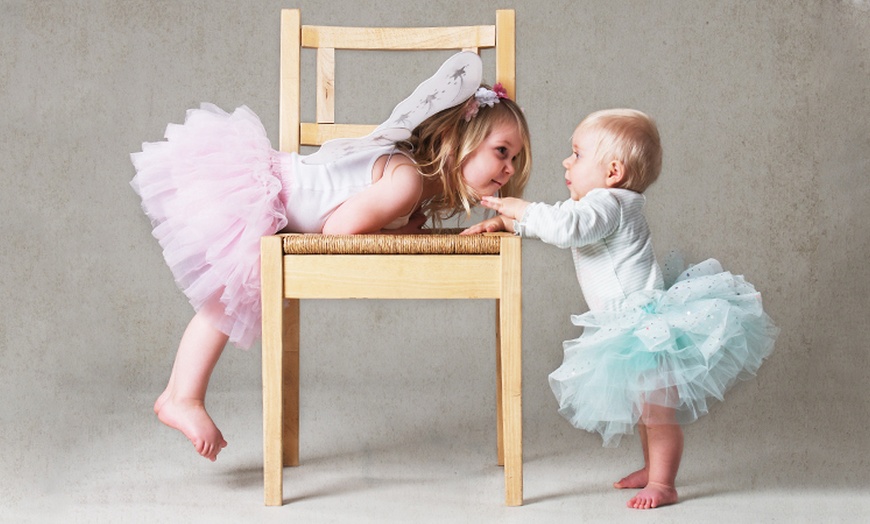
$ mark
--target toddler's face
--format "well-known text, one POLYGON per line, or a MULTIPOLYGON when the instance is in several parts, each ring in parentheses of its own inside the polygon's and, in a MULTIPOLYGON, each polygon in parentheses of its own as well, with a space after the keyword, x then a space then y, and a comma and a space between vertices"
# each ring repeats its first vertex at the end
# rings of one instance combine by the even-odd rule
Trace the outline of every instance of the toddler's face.
POLYGON ((582 130, 576 129, 572 137, 572 154, 562 162, 566 170, 565 175, 566 183, 572 200, 578 200, 585 196, 591 189, 608 187, 607 182, 608 169, 606 163, 598 161, 595 157, 598 136, 595 132, 588 130, 582 130))

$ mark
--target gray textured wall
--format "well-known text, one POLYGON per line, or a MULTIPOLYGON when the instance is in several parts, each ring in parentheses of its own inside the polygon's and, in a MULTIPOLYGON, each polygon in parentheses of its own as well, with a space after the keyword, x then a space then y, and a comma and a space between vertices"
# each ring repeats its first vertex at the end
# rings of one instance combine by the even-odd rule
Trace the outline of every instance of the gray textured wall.
MULTIPOLYGON (((648 193, 648 211, 658 250, 680 249, 691 261, 713 255, 761 289, 767 310, 783 330, 775 353, 754 381, 739 386, 713 414, 687 432, 687 461, 703 457, 715 464, 744 468, 752 480, 775 473, 785 487, 800 482, 830 487, 867 486, 866 431, 870 423, 868 328, 870 187, 870 3, 864 0, 733 2, 517 2, 518 96, 532 128, 535 167, 527 198, 552 202, 566 198, 560 162, 568 154, 570 132, 586 113, 605 107, 631 106, 657 118, 666 150, 662 178, 648 193)), ((43 478, 67 453, 108 440, 117 431, 137 432, 136 438, 153 438, 154 425, 120 429, 113 421, 134 410, 150 422, 149 405, 164 386, 179 337, 191 314, 185 299, 175 287, 128 182, 134 173, 127 156, 145 142, 159 139, 167 122, 181 122, 185 109, 207 100, 229 109, 245 103, 261 116, 275 144, 277 140, 279 8, 300 6, 306 23, 418 25, 489 21, 502 2, 255 1, 0 1, 0 6, 0 215, 2 219, 0 347, 0 489, 50 489, 43 478)), ((375 399, 409 419, 437 416, 457 427, 489 410, 493 384, 473 378, 492 366, 491 303, 322 302, 305 304, 303 337, 305 381, 327 401, 347 405, 344 421, 319 420, 324 433, 366 416, 363 399, 375 399)), ((524 379, 527 447, 555 436, 597 453, 598 441, 560 423, 545 377, 561 360, 561 340, 577 335, 567 317, 584 309, 568 253, 531 241, 524 242, 524 379)), ((384 92, 374 100, 339 98, 351 117, 366 112, 383 115, 433 67, 398 58, 408 75, 387 73, 353 83, 359 92, 384 92)), ((228 349, 214 377, 213 392, 256 391, 260 383, 258 346, 248 353, 228 349)), ((224 422, 259 405, 217 404, 215 411, 224 422)), ((339 62, 339 83, 367 67, 345 59, 339 62)))

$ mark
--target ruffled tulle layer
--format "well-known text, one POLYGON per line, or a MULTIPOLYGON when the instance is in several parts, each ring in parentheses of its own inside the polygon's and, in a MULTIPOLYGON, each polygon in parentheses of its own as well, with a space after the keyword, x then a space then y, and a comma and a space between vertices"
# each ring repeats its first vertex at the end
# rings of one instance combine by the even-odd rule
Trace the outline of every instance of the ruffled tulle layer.
POLYGON ((243 348, 249 347, 260 334, 259 242, 262 236, 276 233, 287 224, 281 197, 280 163, 257 116, 245 106, 229 114, 211 104, 203 104, 201 108, 188 111, 184 125, 170 124, 165 133, 166 142, 144 143, 142 152, 130 155, 137 172, 131 184, 142 199, 142 207, 152 223, 153 234, 163 248, 163 254, 180 288, 197 311, 203 311, 215 327, 226 333, 234 344, 243 348))
POLYGON ((725 272, 717 261, 710 259, 685 271, 667 291, 643 291, 628 297, 624 307, 617 311, 596 311, 572 317, 573 324, 585 327, 581 338, 564 342, 564 363, 549 376, 550 384, 560 406, 559 412, 576 427, 601 434, 605 446, 617 446, 622 435, 631 434, 636 423, 688 423, 707 413, 712 400, 722 400, 726 391, 737 381, 752 377, 772 351, 778 330, 763 309, 760 294, 740 276, 725 272), (671 410, 653 409, 657 406, 674 409, 676 418, 670 418, 671 410))

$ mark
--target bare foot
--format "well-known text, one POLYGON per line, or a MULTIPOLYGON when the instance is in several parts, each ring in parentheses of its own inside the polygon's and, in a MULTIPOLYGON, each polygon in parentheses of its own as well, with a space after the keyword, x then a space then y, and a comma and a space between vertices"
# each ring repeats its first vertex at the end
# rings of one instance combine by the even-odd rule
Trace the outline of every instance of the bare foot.
POLYGON ((613 484, 614 488, 621 489, 640 489, 646 487, 648 483, 648 470, 644 468, 634 472, 623 478, 613 484))
POLYGON ((160 410, 169 397, 169 387, 161 393, 161 394, 155 402, 153 409, 154 413, 159 415, 160 410))
POLYGON ((214 462, 218 454, 227 443, 200 401, 180 401, 169 398, 165 398, 161 395, 155 404, 155 408, 159 420, 166 425, 183 433, 193 443, 197 453, 214 462))
POLYGON ((647 486, 631 499, 627 502, 627 507, 637 509, 651 509, 667 505, 676 503, 678 500, 677 492, 674 487, 655 482, 649 482, 647 486))

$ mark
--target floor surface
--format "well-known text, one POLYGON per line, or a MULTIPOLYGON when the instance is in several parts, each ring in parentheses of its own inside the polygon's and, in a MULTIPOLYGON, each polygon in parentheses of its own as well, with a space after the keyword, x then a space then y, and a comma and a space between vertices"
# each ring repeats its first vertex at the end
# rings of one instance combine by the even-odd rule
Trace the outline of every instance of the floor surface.
POLYGON ((692 441, 705 430, 687 429, 687 450, 678 481, 681 503, 651 511, 628 510, 624 504, 633 492, 614 490, 609 484, 636 466, 640 455, 636 438, 628 438, 619 448, 604 449, 595 437, 569 428, 553 413, 525 413, 524 506, 505 507, 503 470, 495 464, 494 416, 477 420, 453 418, 449 412, 439 413, 435 421, 389 405, 360 417, 361 406, 354 401, 328 410, 302 404, 302 466, 285 469, 284 507, 263 506, 260 392, 251 389, 213 395, 214 415, 230 444, 214 464, 197 456, 183 436, 164 427, 148 412, 151 400, 143 395, 131 397, 131 411, 102 414, 100 427, 89 429, 86 435, 71 435, 72 445, 51 450, 37 437, 30 442, 19 442, 19 453, 31 453, 14 475, 4 474, 0 487, 6 495, 0 507, 1 522, 129 522, 133 523, 346 522, 484 523, 623 522, 866 522, 870 514, 870 496, 866 487, 836 481, 838 469, 829 457, 804 451, 761 452, 748 464, 725 451, 714 456, 692 441), (325 434, 320 430, 328 417, 333 425, 345 418, 350 422, 344 430, 325 434))

